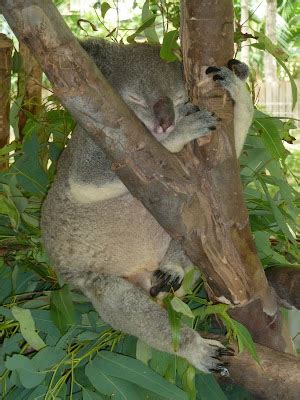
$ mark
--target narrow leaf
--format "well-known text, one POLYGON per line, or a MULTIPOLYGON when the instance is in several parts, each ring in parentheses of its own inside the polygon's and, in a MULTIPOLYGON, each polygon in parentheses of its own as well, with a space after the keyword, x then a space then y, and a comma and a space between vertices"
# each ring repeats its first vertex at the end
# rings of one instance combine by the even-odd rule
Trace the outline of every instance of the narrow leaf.
POLYGON ((179 58, 174 54, 174 50, 178 50, 179 48, 179 44, 178 46, 177 41, 179 34, 178 30, 174 30, 174 31, 167 32, 164 36, 162 46, 160 52, 160 56, 163 60, 170 61, 175 61, 179 58))
POLYGON ((39 350, 46 346, 44 342, 38 334, 36 330, 35 323, 32 317, 30 310, 20 308, 15 305, 12 309, 12 313, 14 317, 20 324, 20 330, 22 335, 29 345, 30 344, 35 350, 39 350))

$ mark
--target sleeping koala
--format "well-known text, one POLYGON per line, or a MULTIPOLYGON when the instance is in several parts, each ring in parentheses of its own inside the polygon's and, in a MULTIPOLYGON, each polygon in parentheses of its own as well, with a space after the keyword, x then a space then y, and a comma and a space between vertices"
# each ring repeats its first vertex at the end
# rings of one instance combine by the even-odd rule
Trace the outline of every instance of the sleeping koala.
MULTIPOLYGON (((185 270, 193 265, 180 247, 164 230, 138 200, 133 197, 111 169, 111 162, 86 132, 78 125, 59 161, 56 178, 43 205, 41 226, 45 246, 57 270, 65 281, 80 289, 92 302, 104 321, 128 334, 136 336, 151 346, 162 351, 174 353, 171 337, 171 331, 166 310, 151 298, 160 292, 179 289, 185 270)), ((189 142, 216 129, 218 118, 208 110, 200 110, 188 102, 180 63, 167 63, 160 59, 158 47, 144 44, 122 45, 100 40, 88 40, 81 44, 92 57, 106 78, 157 140, 171 152, 178 152, 189 142)), ((244 64, 234 61, 226 68, 209 67, 206 73, 226 88, 235 102, 235 137, 237 154, 239 157, 252 117, 252 104, 244 83, 237 75, 245 80, 248 69, 244 64), (237 76, 229 69, 234 67, 237 76)), ((203 372, 223 370, 223 366, 218 357, 227 352, 218 341, 204 339, 191 328, 182 327, 180 345, 177 354, 185 358, 203 372)))

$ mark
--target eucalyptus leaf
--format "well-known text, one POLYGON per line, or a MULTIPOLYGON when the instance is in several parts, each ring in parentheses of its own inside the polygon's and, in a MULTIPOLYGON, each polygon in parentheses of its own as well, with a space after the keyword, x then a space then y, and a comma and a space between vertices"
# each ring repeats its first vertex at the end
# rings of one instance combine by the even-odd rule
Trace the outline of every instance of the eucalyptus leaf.
POLYGON ((12 307, 12 313, 15 318, 20 324, 20 330, 22 335, 29 345, 30 344, 35 350, 39 350, 47 345, 44 342, 38 334, 36 330, 35 323, 31 314, 30 310, 21 308, 16 306, 12 307))
POLYGON ((120 378, 136 384, 159 395, 175 400, 186 399, 186 394, 176 386, 169 383, 141 362, 133 358, 107 351, 101 351, 93 360, 99 370, 113 377, 120 378))
POLYGON ((50 306, 51 314, 52 318, 56 325, 59 329, 61 333, 65 333, 70 325, 73 325, 75 322, 75 313, 73 304, 70 292, 68 285, 64 285, 63 287, 57 290, 51 292, 50 299, 50 306))
POLYGON ((87 365, 85 369, 86 375, 96 390, 103 394, 108 396, 112 396, 116 400, 140 400, 138 390, 136 390, 135 386, 121 379, 112 376, 102 371, 98 364, 97 360, 93 360, 87 365))
POLYGON ((249 352, 256 361, 259 362, 259 358, 257 353, 256 348, 251 335, 250 333, 245 326, 238 322, 238 321, 231 319, 231 324, 237 337, 238 341, 239 349, 242 352, 245 348, 249 352))
POLYGON ((173 30, 175 31, 170 31, 165 34, 163 40, 162 46, 160 52, 160 57, 164 60, 171 62, 169 61, 175 61, 179 58, 174 54, 174 50, 178 50, 179 48, 179 44, 178 46, 177 41, 179 34, 178 30, 173 30))

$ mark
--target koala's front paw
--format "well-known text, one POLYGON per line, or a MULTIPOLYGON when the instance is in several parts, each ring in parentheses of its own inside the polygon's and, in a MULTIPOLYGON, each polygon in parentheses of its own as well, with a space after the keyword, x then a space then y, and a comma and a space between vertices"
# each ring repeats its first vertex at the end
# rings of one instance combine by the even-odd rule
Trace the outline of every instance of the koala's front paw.
POLYGON ((219 119, 214 113, 206 110, 197 110, 197 107, 193 106, 193 108, 187 109, 187 114, 183 117, 179 123, 181 129, 188 138, 188 141, 191 141, 208 134, 211 131, 216 130, 219 119))
POLYGON ((229 364, 221 360, 223 356, 230 356, 234 355, 234 351, 225 347, 218 341, 210 339, 204 339, 199 335, 194 346, 192 351, 186 358, 198 369, 206 373, 210 372, 214 372, 219 373, 224 376, 228 376, 229 375, 228 371, 226 367, 229 364))
POLYGON ((162 266, 153 273, 152 286, 150 290, 150 296, 155 297, 161 292, 170 292, 172 289, 174 292, 180 288, 184 275, 184 270, 181 266, 173 264, 167 264, 162 266))

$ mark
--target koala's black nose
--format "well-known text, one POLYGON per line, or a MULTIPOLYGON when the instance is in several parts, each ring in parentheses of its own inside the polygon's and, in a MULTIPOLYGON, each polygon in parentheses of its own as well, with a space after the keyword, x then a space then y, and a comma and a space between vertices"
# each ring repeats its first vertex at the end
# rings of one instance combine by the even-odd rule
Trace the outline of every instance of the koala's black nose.
POLYGON ((172 100, 168 97, 161 97, 153 106, 153 110, 155 118, 155 127, 158 133, 162 132, 166 132, 168 128, 174 125, 175 117, 174 107, 173 104, 172 100))
POLYGON ((162 128, 163 132, 167 131, 168 128, 173 125, 173 119, 171 118, 167 118, 169 119, 163 119, 159 121, 159 126, 162 128))

